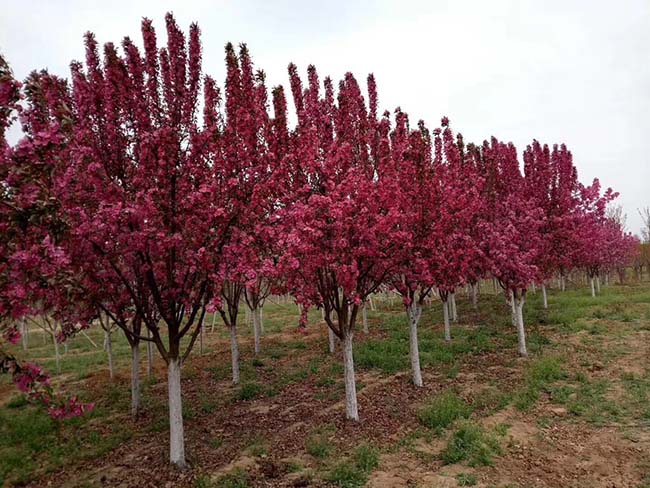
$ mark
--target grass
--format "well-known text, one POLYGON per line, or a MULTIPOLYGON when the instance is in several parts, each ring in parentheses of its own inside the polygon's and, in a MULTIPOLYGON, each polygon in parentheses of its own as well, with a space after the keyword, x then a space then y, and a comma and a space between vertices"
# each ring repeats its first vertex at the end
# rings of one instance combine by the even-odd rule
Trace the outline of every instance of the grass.
POLYGON ((462 461, 466 461, 469 466, 489 466, 493 465, 493 458, 501 453, 501 449, 496 435, 486 430, 475 422, 464 421, 452 435, 447 445, 441 454, 441 458, 445 464, 453 464, 462 461))
POLYGON ((246 401, 251 400, 257 398, 263 394, 265 388, 262 384, 254 382, 247 382, 242 384, 239 388, 237 395, 237 399, 241 401, 246 401))
POLYGON ((108 432, 98 430, 94 425, 108 414, 102 406, 97 406, 91 413, 79 418, 62 421, 52 420, 42 408, 16 402, 10 406, 6 405, 0 408, 0 484, 19 484, 31 481, 38 471, 51 472, 79 459, 92 459, 102 456, 130 438, 131 433, 127 426, 117 424, 108 432))
POLYGON ((250 486, 248 474, 244 470, 237 468, 231 472, 220 476, 215 481, 211 486, 211 488, 247 488, 250 486))
POLYGON ((379 464, 379 451, 378 449, 367 444, 363 444, 358 446, 354 453, 355 463, 357 467, 365 472, 369 472, 375 469, 379 464))
POLYGON ((379 451, 375 448, 367 444, 362 444, 356 448, 351 459, 346 459, 335 464, 333 468, 328 473, 325 479, 336 486, 344 488, 353 488, 365 486, 369 475, 379 464, 379 451))
POLYGON ((514 396, 514 404, 520 410, 527 410, 531 408, 538 399, 541 391, 547 391, 552 383, 558 380, 565 378, 566 374, 562 365, 562 359, 556 356, 546 356, 537 358, 527 365, 524 377, 524 386, 514 396))
POLYGON ((474 474, 468 473, 459 473, 456 477, 457 482, 459 487, 460 486, 475 486, 477 483, 477 478, 474 474))
POLYGON ((308 453, 315 458, 320 459, 324 459, 329 455, 333 448, 328 436, 329 431, 323 430, 312 433, 306 440, 306 449, 308 453))
POLYGON ((473 408, 454 392, 449 390, 433 398, 420 408, 417 415, 420 423, 426 427, 439 431, 445 428, 458 419, 470 417, 473 408))

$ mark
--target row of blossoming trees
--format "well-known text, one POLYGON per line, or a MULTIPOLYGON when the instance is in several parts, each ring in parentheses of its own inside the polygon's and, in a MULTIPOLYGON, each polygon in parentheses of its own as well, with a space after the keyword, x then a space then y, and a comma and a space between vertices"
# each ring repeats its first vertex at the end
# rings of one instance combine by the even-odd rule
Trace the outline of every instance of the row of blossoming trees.
MULTIPOLYGON (((583 268, 593 280, 605 269, 623 266, 630 260, 637 242, 604 214, 607 204, 616 196, 610 189, 603 193, 597 180, 587 187, 579 182, 570 151, 564 145, 548 147, 535 141, 523 152, 523 172, 515 146, 493 138, 480 145, 466 144, 443 117, 440 127, 429 129, 422 120, 413 126, 402 110, 380 114, 374 77, 367 78, 367 96, 353 75, 348 72, 336 88, 330 77, 321 81, 312 65, 304 82, 293 64, 288 67, 296 124, 290 128, 286 91, 280 86, 267 90, 263 71, 255 71, 246 46, 226 46, 227 75, 223 92, 203 70, 199 27, 191 25, 187 38, 169 14, 166 18, 167 45, 160 46, 150 20, 142 22, 143 50, 126 37, 120 48, 108 42, 101 53, 93 34, 86 34, 86 63, 72 62, 70 81, 36 70, 22 84, 14 79, 5 61, 0 66, 0 214, 0 313, 5 341, 17 339, 16 322, 23 317, 48 316, 62 324, 61 340, 101 317, 119 326, 133 348, 136 377, 139 343, 152 343, 168 366, 170 461, 185 466, 180 371, 201 332, 205 314, 218 311, 231 336, 234 381, 238 381, 237 325, 241 303, 245 300, 254 311, 255 351, 259 351, 259 309, 269 293, 291 293, 306 315, 310 307, 322 308, 326 324, 343 345, 347 418, 358 420, 353 361, 353 337, 358 316, 370 294, 387 288, 401 295, 408 320, 413 383, 422 386, 417 331, 424 301, 435 293, 443 302, 445 338, 451 340, 449 317, 455 314, 455 290, 468 284, 474 292, 480 279, 495 278, 505 291, 519 339, 519 353, 527 355, 522 311, 529 285, 545 286, 549 278, 583 268), (17 117, 25 136, 15 145, 8 145, 4 132, 17 117)), ((54 404, 42 371, 0 351, 0 370, 14 374, 20 387, 54 404)), ((76 414, 85 408, 76 401, 57 406, 60 416, 76 414)))

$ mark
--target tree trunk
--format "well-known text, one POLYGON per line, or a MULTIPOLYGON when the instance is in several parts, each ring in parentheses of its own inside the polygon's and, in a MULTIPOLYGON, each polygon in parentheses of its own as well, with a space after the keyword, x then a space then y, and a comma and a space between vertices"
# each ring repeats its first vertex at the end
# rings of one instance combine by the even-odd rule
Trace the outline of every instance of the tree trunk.
POLYGON ((55 361, 57 374, 60 374, 61 372, 60 357, 59 344, 57 340, 56 335, 55 333, 52 333, 52 337, 54 345, 55 353, 55 361))
POLYGON ((139 375, 140 365, 139 363, 140 359, 140 353, 139 342, 131 346, 132 355, 131 374, 131 413, 134 418, 138 415, 140 403, 140 379, 139 375))
POLYGON ((181 387, 181 367, 179 358, 174 358, 169 360, 168 369, 168 394, 169 412, 170 434, 170 463, 180 468, 186 468, 184 444, 184 436, 182 406, 181 387))
POLYGON ((112 344, 111 331, 105 331, 105 343, 106 347, 105 348, 107 353, 109 372, 109 378, 112 379, 114 378, 114 366, 113 359, 112 344))
POLYGON ((236 325, 232 325, 229 329, 230 329, 231 358, 232 370, 232 381, 234 384, 238 384, 240 380, 239 357, 239 353, 237 340, 236 325))
POLYGON ((543 303, 543 307, 544 309, 548 309, 548 302, 547 295, 547 291, 545 283, 542 283, 541 287, 542 293, 543 303))
POLYGON ((409 348, 413 382, 415 386, 419 387, 423 386, 420 363, 418 339, 417 329, 422 310, 420 305, 415 301, 407 306, 407 315, 409 322, 409 348))
POLYGON ((561 291, 566 291, 566 278, 563 274, 560 279, 561 287, 561 291))
POLYGON ((202 321, 199 325, 200 329, 199 334, 199 354, 202 355, 204 354, 204 322, 202 321))
POLYGON ((455 292, 453 292, 449 294, 449 302, 448 302, 451 307, 450 313, 451 319, 455 323, 458 319, 457 309, 456 305, 455 296, 455 292))
POLYGON ((357 403, 357 399, 355 378, 353 354, 353 332, 349 331, 346 331, 344 337, 344 352, 343 357, 345 381, 346 405, 346 418, 351 420, 358 421, 359 419, 357 403))
POLYGON ((245 316, 246 324, 251 325, 252 325, 251 318, 251 312, 249 307, 245 307, 245 316))
POLYGON ((443 306, 444 331, 444 335, 445 341, 451 341, 450 326, 449 302, 448 299, 442 302, 443 306))
POLYGON ((596 284, 596 288, 597 294, 600 294, 601 292, 601 288, 600 277, 601 276, 597 275, 595 280, 596 284))
POLYGON ((363 330, 364 334, 368 334, 369 330, 368 327, 367 314, 367 310, 366 303, 364 300, 362 307, 362 312, 363 330))
POLYGON ((333 332, 330 327, 327 327, 328 331, 329 345, 329 352, 334 354, 335 350, 335 336, 333 332))
POLYGON ((604 279, 604 284, 605 286, 609 286, 609 272, 605 274, 604 279))
POLYGON ((532 284, 532 290, 533 294, 536 294, 536 284, 534 281, 532 284))
POLYGON ((261 350, 260 339, 260 308, 253 308, 251 311, 253 323, 254 343, 254 348, 255 354, 259 354, 261 350))
POLYGON ((474 310, 478 310, 478 285, 477 283, 473 283, 472 285, 471 283, 471 294, 472 306, 474 310))
POLYGON ((524 357, 528 355, 527 353, 525 331, 524 327, 523 312, 523 307, 526 299, 522 296, 522 297, 514 299, 516 313, 518 338, 519 354, 524 357))
POLYGON ((21 338, 23 352, 28 350, 28 325, 25 319, 23 319, 25 318, 21 319, 21 338))
MULTIPOLYGON (((147 364, 147 377, 150 378, 152 377, 153 361, 153 343, 150 341, 146 341, 147 364)), ((151 332, 147 327, 147 338, 151 338, 151 332)))
POLYGON ((596 296, 595 286, 594 279, 593 277, 590 278, 591 292, 591 296, 594 297, 596 296))
POLYGON ((259 316, 260 334, 263 335, 264 333, 264 329, 263 310, 263 303, 259 308, 259 316))

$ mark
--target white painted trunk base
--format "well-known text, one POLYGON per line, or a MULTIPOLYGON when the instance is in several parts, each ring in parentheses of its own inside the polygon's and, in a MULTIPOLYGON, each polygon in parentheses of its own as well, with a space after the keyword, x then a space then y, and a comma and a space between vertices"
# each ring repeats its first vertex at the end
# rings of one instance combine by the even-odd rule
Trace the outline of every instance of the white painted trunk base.
POLYGON ((179 358, 174 358, 169 361, 168 368, 168 392, 169 414, 170 438, 170 463, 180 468, 186 468, 184 441, 184 434, 182 410, 181 383, 181 367, 179 358))
POLYGON ((595 281, 593 277, 591 277, 590 280, 591 292, 591 296, 594 297, 596 296, 595 284, 594 281, 595 281))
POLYGON ((261 349, 261 344, 260 337, 261 333, 260 326, 260 312, 259 308, 254 308, 251 312, 253 322, 254 344, 254 350, 256 354, 260 353, 261 349))
POLYGON ((327 328, 328 332, 329 346, 329 352, 334 354, 335 350, 335 336, 333 332, 329 326, 327 328))
POLYGON ((363 330, 366 335, 369 331, 368 326, 367 315, 367 311, 366 302, 364 302, 362 306, 362 314, 363 330))
POLYGON ((409 322, 409 349, 411 364, 413 382, 415 386, 422 387, 423 383, 421 371, 419 352, 418 337, 417 329, 422 310, 420 305, 416 302, 413 302, 407 308, 407 314, 409 322))
POLYGON ((449 302, 450 301, 446 300, 441 303, 443 303, 443 307, 444 330, 444 335, 445 341, 451 341, 450 325, 449 302))
POLYGON ((140 379, 139 375, 140 365, 140 353, 139 344, 131 347, 132 356, 131 371, 131 413, 135 418, 138 414, 140 403, 140 379))
POLYGON ((518 337, 518 349, 520 355, 526 357, 527 353, 526 341, 524 324, 523 317, 523 307, 525 302, 524 298, 518 298, 514 297, 512 301, 512 306, 514 315, 513 320, 516 325, 518 337))
POLYGON ((345 388, 346 400, 346 418, 350 420, 359 421, 356 389, 353 354, 353 332, 347 332, 344 337, 343 359, 344 365, 345 388))
POLYGON ((109 371, 109 378, 112 379, 114 378, 114 367, 112 347, 112 340, 110 332, 105 331, 105 348, 107 355, 109 371))
POLYGON ((543 283, 541 286, 543 302, 543 308, 546 309, 548 308, 548 302, 546 285, 543 283))
POLYGON ((451 319, 454 323, 458 320, 457 307, 456 308, 455 291, 454 293, 450 293, 449 298, 449 303, 451 307, 450 312, 451 319))
POLYGON ((478 309, 478 285, 479 284, 475 283, 471 285, 471 294, 472 306, 474 310, 478 309))
MULTIPOLYGON (((147 374, 148 378, 151 378, 153 373, 153 343, 149 341, 146 342, 147 365, 147 374)), ((147 327, 147 338, 151 338, 151 332, 147 327)))
POLYGON ((27 323, 24 318, 22 320, 20 330, 21 328, 21 338, 23 352, 28 350, 28 327, 27 323))
POLYGON ((55 334, 52 334, 53 343, 54 343, 55 354, 55 358, 56 370, 57 374, 61 374, 60 355, 59 344, 58 342, 55 334))
POLYGON ((238 344, 237 339, 236 326, 232 326, 230 329, 231 360, 232 374, 232 381, 234 384, 238 384, 240 380, 239 355, 238 344))

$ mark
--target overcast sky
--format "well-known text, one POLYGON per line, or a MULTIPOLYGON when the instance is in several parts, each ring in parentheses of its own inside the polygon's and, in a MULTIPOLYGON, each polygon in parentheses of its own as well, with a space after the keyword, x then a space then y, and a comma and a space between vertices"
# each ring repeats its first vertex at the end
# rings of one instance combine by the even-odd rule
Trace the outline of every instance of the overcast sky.
POLYGON ((307 64, 315 64, 322 78, 327 73, 337 80, 350 70, 361 80, 371 71, 377 78, 381 109, 393 109, 397 106, 408 112, 412 121, 422 118, 432 127, 446 114, 455 130, 462 132, 467 141, 481 142, 492 135, 515 143, 520 151, 535 138, 544 143, 566 143, 572 151, 583 183, 599 176, 603 186, 610 186, 621 193, 619 201, 628 215, 628 228, 636 233, 642 224, 636 209, 650 205, 650 149, 650 0, 583 1, 427 0, 419 2, 287 1, 99 1, 0 1, 0 49, 9 60, 18 78, 24 78, 31 69, 47 67, 51 72, 67 77, 69 61, 83 58, 82 34, 88 30, 95 32, 99 42, 120 41, 126 34, 139 41, 140 18, 151 17, 163 37, 165 12, 172 10, 183 29, 196 20, 202 28, 204 67, 222 86, 224 78, 224 43, 248 42, 256 66, 266 70, 268 85, 284 84, 288 89, 287 64, 293 60, 304 75, 307 64))

